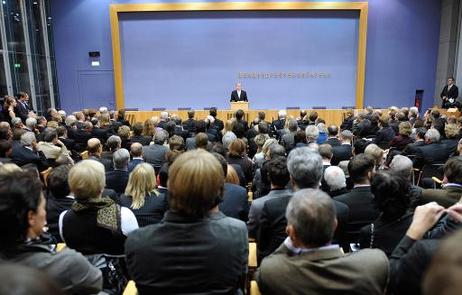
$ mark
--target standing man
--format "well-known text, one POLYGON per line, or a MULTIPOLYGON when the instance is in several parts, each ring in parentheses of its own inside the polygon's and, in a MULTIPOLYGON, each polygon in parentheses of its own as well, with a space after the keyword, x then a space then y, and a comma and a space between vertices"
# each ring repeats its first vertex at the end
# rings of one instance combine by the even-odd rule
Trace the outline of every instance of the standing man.
POLYGON ((230 101, 233 102, 244 101, 248 101, 246 91, 242 90, 241 87, 241 83, 236 83, 235 88, 236 89, 232 91, 230 101))
POLYGON ((19 92, 17 96, 17 104, 14 110, 15 114, 19 117, 20 117, 24 124, 29 115, 29 114, 34 112, 32 108, 29 104, 29 97, 27 93, 25 92, 19 92))
POLYGON ((456 101, 459 95, 458 88, 454 83, 455 82, 453 77, 449 77, 447 81, 447 84, 443 89, 440 95, 440 96, 442 100, 442 108, 446 108, 445 109, 453 107, 458 107, 461 105, 456 101))

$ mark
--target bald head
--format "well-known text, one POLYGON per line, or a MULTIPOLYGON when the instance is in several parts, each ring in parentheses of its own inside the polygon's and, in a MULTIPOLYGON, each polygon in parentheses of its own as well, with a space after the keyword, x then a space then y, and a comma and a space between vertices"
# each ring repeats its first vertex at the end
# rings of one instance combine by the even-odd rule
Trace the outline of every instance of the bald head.
POLYGON ((142 144, 136 142, 132 144, 130 148, 130 152, 133 157, 141 157, 142 155, 142 144))
POLYGON ((87 149, 90 155, 91 154, 97 154, 101 153, 102 149, 102 146, 100 140, 97 138, 92 138, 87 141, 87 149))

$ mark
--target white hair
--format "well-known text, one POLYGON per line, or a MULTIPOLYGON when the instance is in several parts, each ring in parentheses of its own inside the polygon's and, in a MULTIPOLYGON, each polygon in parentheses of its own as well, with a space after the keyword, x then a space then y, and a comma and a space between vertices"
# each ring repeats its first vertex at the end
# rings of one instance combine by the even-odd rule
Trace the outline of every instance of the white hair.
POLYGON ((285 118, 287 114, 286 110, 279 110, 278 112, 278 116, 281 118, 285 118))
POLYGON ((105 113, 108 112, 108 108, 103 106, 99 108, 99 112, 101 113, 105 113))
POLYGON ((34 133, 32 132, 27 132, 23 134, 22 134, 20 138, 20 141, 23 146, 32 146, 32 143, 37 141, 34 133))
POLYGON ((76 115, 70 115, 66 117, 65 121, 65 125, 69 127, 74 125, 77 121, 76 117, 74 116, 76 115))
POLYGON ((113 153, 113 158, 114 168, 117 169, 123 169, 127 168, 128 163, 130 159, 130 154, 128 150, 124 148, 120 148, 122 149, 119 149, 113 153))
POLYGON ((413 171, 413 164, 412 160, 405 156, 401 155, 395 155, 389 166, 390 170, 393 174, 397 174, 409 180, 411 176, 413 171))
POLYGON ((329 187, 331 191, 339 190, 346 187, 346 178, 343 170, 337 166, 330 166, 325 169, 324 175, 324 179, 329 187))
POLYGON ((66 111, 62 110, 60 110, 59 109, 58 114, 62 116, 66 116, 67 112, 66 114, 66 111))
POLYGON ((306 136, 308 141, 316 141, 319 136, 319 130, 317 126, 313 125, 310 125, 306 127, 305 132, 306 136))
POLYGON ((168 112, 164 111, 163 110, 160 114, 160 118, 163 119, 167 119, 169 115, 168 112))
POLYGON ((233 132, 229 131, 224 134, 222 139, 223 147, 227 150, 229 146, 237 137, 233 132))
POLYGON ((37 124, 37 120, 35 118, 31 117, 30 117, 26 119, 26 126, 32 129, 35 128, 36 124, 37 124))

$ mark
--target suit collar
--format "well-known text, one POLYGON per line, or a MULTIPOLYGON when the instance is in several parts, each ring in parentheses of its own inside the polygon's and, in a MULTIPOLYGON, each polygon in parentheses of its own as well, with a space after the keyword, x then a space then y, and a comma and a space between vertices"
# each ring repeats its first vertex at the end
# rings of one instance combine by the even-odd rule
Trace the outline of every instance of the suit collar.
POLYGON ((333 259, 339 258, 345 256, 338 245, 331 245, 331 247, 325 247, 324 249, 320 248, 314 249, 312 251, 304 252, 299 254, 295 254, 287 248, 287 246, 283 243, 275 252, 275 254, 278 253, 293 257, 296 259, 303 259, 313 261, 317 261, 333 259))

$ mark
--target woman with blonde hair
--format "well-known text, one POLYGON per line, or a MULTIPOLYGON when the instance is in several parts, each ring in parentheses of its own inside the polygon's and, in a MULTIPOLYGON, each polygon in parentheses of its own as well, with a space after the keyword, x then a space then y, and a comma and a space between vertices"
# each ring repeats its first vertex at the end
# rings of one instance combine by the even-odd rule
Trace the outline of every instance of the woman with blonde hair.
POLYGON ((16 107, 17 103, 14 97, 10 96, 5 96, 4 100, 3 111, 3 115, 5 119, 7 122, 11 123, 11 119, 15 118, 16 116, 14 109, 16 107))
POLYGON ((401 122, 398 126, 399 130, 398 135, 394 137, 392 141, 390 142, 390 146, 399 150, 403 150, 407 145, 414 142, 414 141, 410 136, 412 132, 412 127, 410 123, 406 121, 407 122, 401 122))
POLYGON ((122 206, 129 207, 134 213, 140 227, 141 227, 151 224, 159 223, 162 219, 167 208, 167 203, 165 195, 159 193, 156 189, 156 185, 154 168, 149 164, 145 163, 141 163, 131 172, 129 178, 125 193, 121 196, 120 201, 122 206))

